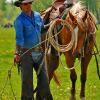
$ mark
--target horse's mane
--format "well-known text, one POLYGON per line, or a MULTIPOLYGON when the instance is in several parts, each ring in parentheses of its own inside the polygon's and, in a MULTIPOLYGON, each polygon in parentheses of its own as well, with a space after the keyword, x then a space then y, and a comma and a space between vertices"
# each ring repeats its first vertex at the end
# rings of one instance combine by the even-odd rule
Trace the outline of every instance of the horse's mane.
MULTIPOLYGON (((80 1, 75 4, 73 6, 70 11, 73 15, 79 17, 83 17, 87 8, 86 7, 83 3, 84 2, 80 1)), ((92 19, 96 24, 97 20, 96 17, 88 10, 89 13, 92 18, 92 19)))
POLYGON ((92 17, 95 23, 97 23, 97 20, 93 13, 90 12, 90 14, 92 17))

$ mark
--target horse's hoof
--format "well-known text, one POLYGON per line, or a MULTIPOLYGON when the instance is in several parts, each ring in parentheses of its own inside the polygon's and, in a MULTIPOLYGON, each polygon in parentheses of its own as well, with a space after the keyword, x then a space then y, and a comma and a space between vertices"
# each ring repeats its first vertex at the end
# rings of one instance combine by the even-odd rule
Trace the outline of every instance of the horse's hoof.
POLYGON ((70 95, 70 100, 76 100, 76 97, 72 95, 71 97, 70 95))
POLYGON ((86 98, 85 97, 81 97, 81 100, 86 100, 86 98))

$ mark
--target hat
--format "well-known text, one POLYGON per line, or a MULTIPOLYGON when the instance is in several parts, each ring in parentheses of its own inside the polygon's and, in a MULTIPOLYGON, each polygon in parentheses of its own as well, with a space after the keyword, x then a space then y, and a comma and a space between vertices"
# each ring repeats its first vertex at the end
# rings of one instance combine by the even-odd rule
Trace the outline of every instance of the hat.
POLYGON ((18 0, 14 2, 14 4, 17 8, 18 7, 22 4, 25 3, 33 2, 33 0, 18 0))

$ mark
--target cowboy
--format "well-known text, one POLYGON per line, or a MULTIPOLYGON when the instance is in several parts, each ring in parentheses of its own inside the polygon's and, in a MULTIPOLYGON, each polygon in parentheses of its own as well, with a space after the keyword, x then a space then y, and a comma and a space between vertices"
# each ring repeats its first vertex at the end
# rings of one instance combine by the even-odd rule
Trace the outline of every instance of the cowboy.
POLYGON ((53 100, 50 90, 49 85, 48 78, 46 72, 46 70, 44 64, 43 57, 43 53, 41 47, 36 45, 40 43, 41 41, 41 31, 44 26, 43 20, 42 19, 39 13, 35 11, 32 11, 32 10, 31 6, 33 1, 31 0, 18 0, 20 1, 15 1, 14 4, 15 6, 20 8, 22 12, 21 13, 16 19, 14 23, 15 30, 16 34, 16 48, 14 60, 15 63, 18 64, 20 63, 21 67, 21 75, 22 85, 21 100, 34 100, 33 91, 33 68, 35 69, 36 73, 37 73, 41 65, 41 67, 40 71, 37 75, 37 89, 36 100, 53 100), (22 56, 23 52, 25 54, 22 56), (36 46, 35 48, 33 48, 31 47, 33 47, 36 46))

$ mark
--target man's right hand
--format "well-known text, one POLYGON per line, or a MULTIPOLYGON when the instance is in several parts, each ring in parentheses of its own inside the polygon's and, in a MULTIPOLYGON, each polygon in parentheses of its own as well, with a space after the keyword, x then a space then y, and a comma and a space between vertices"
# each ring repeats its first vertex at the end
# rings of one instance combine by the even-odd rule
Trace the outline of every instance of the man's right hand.
POLYGON ((14 65, 19 64, 19 63, 21 59, 21 58, 20 54, 15 53, 14 58, 14 65))

